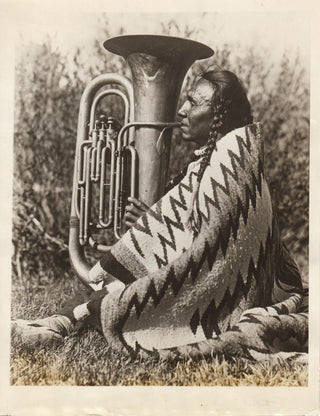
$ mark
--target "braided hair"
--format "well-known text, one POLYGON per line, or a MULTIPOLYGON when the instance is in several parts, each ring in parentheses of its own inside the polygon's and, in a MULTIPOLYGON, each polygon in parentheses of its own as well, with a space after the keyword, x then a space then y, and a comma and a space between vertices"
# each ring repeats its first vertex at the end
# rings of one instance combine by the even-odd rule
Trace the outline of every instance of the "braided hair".
POLYGON ((201 79, 205 79, 211 83, 214 88, 211 105, 213 118, 204 154, 201 160, 199 170, 197 176, 197 182, 193 194, 191 206, 187 216, 187 226, 196 233, 199 231, 201 224, 201 217, 199 214, 199 203, 198 196, 200 183, 206 168, 209 165, 212 153, 215 151, 217 141, 223 136, 234 129, 239 128, 252 123, 251 107, 244 88, 242 84, 235 74, 229 71, 220 69, 206 72, 201 75, 201 79))

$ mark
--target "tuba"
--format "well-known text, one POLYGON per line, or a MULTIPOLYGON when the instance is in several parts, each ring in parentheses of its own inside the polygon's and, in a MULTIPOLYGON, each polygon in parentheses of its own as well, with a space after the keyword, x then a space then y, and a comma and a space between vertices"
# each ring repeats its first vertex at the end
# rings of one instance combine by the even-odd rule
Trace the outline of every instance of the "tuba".
POLYGON ((131 70, 132 82, 123 76, 116 74, 103 74, 93 79, 84 90, 80 103, 73 182, 70 222, 69 245, 70 260, 76 274, 83 283, 89 285, 88 274, 91 267, 85 255, 85 247, 90 247, 102 253, 108 250, 111 246, 103 244, 95 238, 95 234, 103 230, 112 229, 116 239, 120 239, 125 231, 122 220, 127 196, 137 197, 150 206, 162 196, 166 184, 172 132, 173 127, 179 127, 180 123, 174 121, 182 82, 188 69, 195 60, 207 58, 213 54, 212 49, 205 45, 191 40, 166 36, 140 35, 114 37, 103 43, 107 50, 125 58, 131 70), (98 108, 104 98, 111 95, 119 97, 124 107, 122 124, 114 117, 104 115, 98 116, 98 108))

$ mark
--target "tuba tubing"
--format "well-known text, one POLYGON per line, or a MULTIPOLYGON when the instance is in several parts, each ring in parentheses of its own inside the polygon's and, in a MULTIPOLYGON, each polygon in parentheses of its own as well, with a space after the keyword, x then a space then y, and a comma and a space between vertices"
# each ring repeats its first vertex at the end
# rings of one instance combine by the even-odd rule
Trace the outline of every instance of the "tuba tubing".
POLYGON ((91 110, 94 99, 98 91, 107 84, 118 84, 126 91, 128 100, 130 105, 129 110, 129 121, 133 121, 134 117, 133 90, 131 82, 124 77, 118 74, 103 74, 93 79, 87 86, 81 97, 78 121, 78 125, 76 147, 76 158, 74 166, 73 184, 71 205, 69 239, 69 255, 71 264, 75 272, 80 280, 87 285, 89 284, 88 273, 91 267, 85 257, 84 248, 80 243, 79 238, 79 232, 80 224, 79 213, 77 209, 78 203, 78 186, 77 182, 79 175, 78 169, 80 165, 79 161, 83 142, 87 139, 89 131, 89 126, 91 110))

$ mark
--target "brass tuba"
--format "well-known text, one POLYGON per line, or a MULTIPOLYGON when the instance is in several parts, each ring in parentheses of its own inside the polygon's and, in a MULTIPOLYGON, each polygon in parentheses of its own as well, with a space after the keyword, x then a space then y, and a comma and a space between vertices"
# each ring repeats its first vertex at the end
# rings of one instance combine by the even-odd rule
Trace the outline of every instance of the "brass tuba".
POLYGON ((212 49, 205 45, 191 40, 166 36, 140 35, 114 37, 106 41, 103 46, 108 50, 125 58, 131 70, 132 76, 132 83, 126 78, 117 74, 104 74, 97 77, 88 84, 81 98, 78 125, 70 221, 69 250, 71 263, 77 275, 83 283, 89 284, 88 273, 91 267, 85 256, 84 247, 89 245, 100 252, 108 251, 109 247, 94 240, 93 231, 112 228, 116 238, 120 238, 124 231, 122 221, 127 196, 137 197, 150 206, 162 196, 166 184, 172 132, 172 128, 177 127, 181 124, 174 121, 181 87, 186 72, 195 60, 207 58, 213 54, 212 49), (97 119, 97 109, 101 100, 108 95, 117 95, 124 104, 124 120, 122 125, 113 117, 102 116, 97 119), (95 202, 96 207, 94 216, 91 208, 95 202))

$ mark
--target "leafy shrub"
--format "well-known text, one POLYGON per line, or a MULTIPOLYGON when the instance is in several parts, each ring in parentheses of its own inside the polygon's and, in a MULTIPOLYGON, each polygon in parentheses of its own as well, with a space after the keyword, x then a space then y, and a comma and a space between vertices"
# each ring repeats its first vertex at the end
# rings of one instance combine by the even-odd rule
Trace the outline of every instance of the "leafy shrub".
POLYGON ((14 147, 15 151, 14 166, 14 209, 13 236, 15 249, 14 264, 16 273, 22 268, 20 273, 28 278, 38 278, 55 273, 59 275, 67 270, 67 253, 68 221, 70 206, 70 190, 72 182, 72 162, 74 155, 74 142, 79 99, 84 85, 77 79, 71 76, 66 67, 66 59, 46 41, 43 45, 31 45, 20 58, 16 67, 15 128, 14 147))

